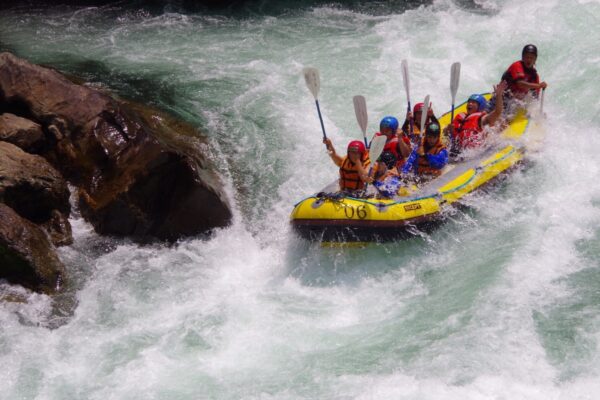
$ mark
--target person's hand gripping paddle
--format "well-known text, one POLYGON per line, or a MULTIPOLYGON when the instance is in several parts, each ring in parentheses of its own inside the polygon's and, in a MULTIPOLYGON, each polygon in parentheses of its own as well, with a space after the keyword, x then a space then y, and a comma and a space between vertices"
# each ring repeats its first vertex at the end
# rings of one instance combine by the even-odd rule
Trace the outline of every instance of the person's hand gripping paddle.
MULTIPOLYGON (((369 157, 371 164, 369 171, 368 176, 371 176, 373 167, 382 153, 385 146, 387 140, 387 136, 381 135, 383 136, 376 136, 372 139, 371 144, 369 150, 369 157)), ((364 190, 366 194, 368 185, 369 184, 365 184, 364 190)))

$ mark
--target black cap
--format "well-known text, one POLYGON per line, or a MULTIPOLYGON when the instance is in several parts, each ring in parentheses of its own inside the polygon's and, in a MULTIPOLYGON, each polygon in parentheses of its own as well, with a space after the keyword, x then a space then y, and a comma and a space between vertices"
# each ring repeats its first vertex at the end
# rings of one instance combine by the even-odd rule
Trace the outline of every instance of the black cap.
POLYGON ((531 44, 528 44, 523 48, 522 53, 522 58, 525 54, 526 53, 531 53, 536 55, 536 56, 538 55, 537 48, 535 45, 531 44))
POLYGON ((438 124, 436 123, 430 123, 426 128, 426 135, 437 136, 439 136, 440 132, 440 128, 438 124))

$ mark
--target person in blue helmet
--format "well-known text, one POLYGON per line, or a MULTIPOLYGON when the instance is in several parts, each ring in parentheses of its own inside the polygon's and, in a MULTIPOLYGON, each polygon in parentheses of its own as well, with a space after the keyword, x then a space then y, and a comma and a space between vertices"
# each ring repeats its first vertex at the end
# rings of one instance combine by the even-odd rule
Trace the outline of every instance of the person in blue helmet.
POLYGON ((399 124, 397 118, 390 116, 385 116, 380 123, 380 131, 375 134, 375 136, 386 136, 386 143, 383 152, 391 152, 397 159, 396 165, 399 169, 403 165, 407 158, 410 154, 411 150, 410 140, 403 132, 398 130, 399 124))
POLYGON ((494 95, 501 101, 496 101, 493 109, 489 114, 485 111, 487 106, 487 102, 484 96, 480 94, 472 94, 467 101, 467 105, 466 112, 457 114, 451 124, 445 128, 445 132, 450 138, 451 147, 450 152, 450 157, 457 157, 464 149, 471 148, 479 148, 484 142, 486 137, 484 127, 488 125, 493 125, 501 117, 503 110, 503 94, 507 86, 507 82, 503 81, 500 84, 494 87, 494 95))

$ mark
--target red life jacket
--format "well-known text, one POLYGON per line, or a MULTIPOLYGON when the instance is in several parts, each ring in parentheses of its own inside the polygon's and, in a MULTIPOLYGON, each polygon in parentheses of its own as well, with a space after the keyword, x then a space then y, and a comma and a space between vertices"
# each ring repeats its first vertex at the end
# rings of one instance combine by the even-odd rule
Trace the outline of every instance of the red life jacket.
POLYGON ((469 148, 475 148, 481 146, 485 138, 484 138, 481 119, 485 114, 484 112, 476 112, 469 115, 463 112, 457 115, 456 116, 453 122, 453 135, 452 135, 454 142, 460 149, 469 148))
MULTIPOLYGON (((504 80, 508 83, 507 92, 508 97, 514 97, 518 99, 523 99, 528 93, 530 89, 521 88, 517 85, 517 81, 523 80, 529 83, 539 83, 539 76, 536 69, 534 67, 530 68, 525 67, 523 61, 516 61, 506 70, 502 76, 501 80, 504 80)), ((539 89, 531 90, 536 98, 539 93, 539 89)))
MULTIPOLYGON (((340 189, 345 190, 343 189, 355 190, 364 188, 364 182, 360 178, 358 171, 357 163, 355 164, 346 156, 343 160, 339 170, 340 176, 339 183, 340 189)), ((370 161, 367 153, 362 160, 363 168, 368 170, 369 164, 370 166, 370 161)))
MULTIPOLYGON (((391 138, 388 138, 384 147, 383 152, 387 151, 393 153, 397 160, 396 167, 400 168, 405 163, 406 159, 404 158, 399 150, 399 140, 397 135, 395 135, 391 138)), ((402 141, 410 147, 410 141, 406 135, 402 135, 402 141)), ((374 136, 387 136, 379 132, 378 131, 374 136)))
MULTIPOLYGON (((442 173, 441 169, 434 168, 430 166, 429 162, 426 156, 418 156, 417 171, 417 175, 431 175, 438 176, 442 173)), ((439 153, 447 147, 439 139, 436 144, 428 150, 427 149, 426 154, 434 155, 439 153)))

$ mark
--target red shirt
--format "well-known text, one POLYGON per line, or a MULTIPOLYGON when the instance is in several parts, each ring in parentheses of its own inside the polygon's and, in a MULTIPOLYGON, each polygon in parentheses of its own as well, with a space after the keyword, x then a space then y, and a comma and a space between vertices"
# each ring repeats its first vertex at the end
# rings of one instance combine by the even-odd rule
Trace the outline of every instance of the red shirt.
POLYGON ((528 94, 530 90, 533 91, 535 97, 539 93, 539 89, 532 89, 520 88, 517 84, 518 81, 524 81, 530 83, 539 83, 539 76, 535 68, 527 68, 522 61, 516 61, 506 70, 501 79, 508 83, 507 92, 506 94, 510 97, 514 97, 518 99, 522 99, 528 94))
MULTIPOLYGON (((400 152, 399 149, 398 136, 394 135, 390 138, 388 138, 384 147, 383 152, 387 151, 393 153, 396 157, 398 161, 398 164, 403 164, 404 158, 400 152)), ((403 142, 409 146, 410 149, 411 144, 410 140, 406 135, 402 134, 401 137, 403 142)), ((377 132, 374 136, 385 136, 383 133, 377 132)))

